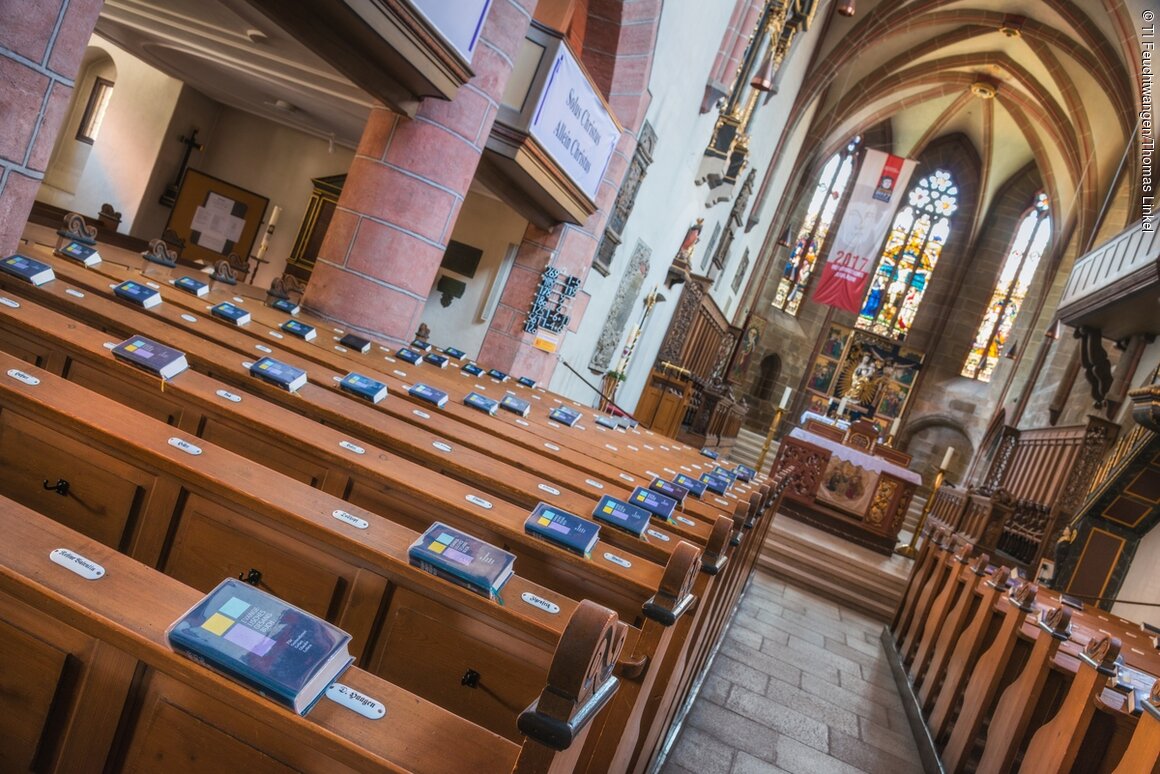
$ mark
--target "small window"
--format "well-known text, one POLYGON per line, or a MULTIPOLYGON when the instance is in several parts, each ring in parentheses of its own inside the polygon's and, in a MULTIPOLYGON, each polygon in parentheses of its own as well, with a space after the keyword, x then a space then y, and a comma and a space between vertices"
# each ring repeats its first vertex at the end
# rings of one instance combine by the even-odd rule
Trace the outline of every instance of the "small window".
POLYGON ((113 82, 103 78, 97 77, 93 85, 77 134, 77 140, 90 144, 94 143, 97 138, 113 89, 113 82))

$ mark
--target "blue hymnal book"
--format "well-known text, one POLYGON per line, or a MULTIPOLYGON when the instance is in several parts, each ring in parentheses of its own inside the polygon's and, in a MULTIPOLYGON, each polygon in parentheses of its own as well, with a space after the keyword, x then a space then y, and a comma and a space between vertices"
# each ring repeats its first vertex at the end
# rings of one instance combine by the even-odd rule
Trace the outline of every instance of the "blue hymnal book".
POLYGON ((423 359, 427 362, 440 368, 446 368, 449 361, 446 356, 430 352, 424 355, 423 359))
POLYGON ((418 339, 411 341, 410 347, 421 352, 427 352, 431 350, 431 345, 427 342, 418 339))
POLYGON ((705 484, 707 489, 712 492, 719 495, 724 495, 729 487, 730 483, 727 477, 711 473, 705 473, 700 476, 700 481, 705 484))
POLYGON ((510 378, 509 375, 503 372, 496 369, 490 369, 487 371, 487 375, 501 382, 505 382, 510 378))
POLYGON ((564 549, 587 558, 599 537, 600 526, 569 512, 561 510, 540 502, 525 521, 525 532, 558 545, 564 549))
POLYGON ((293 319, 285 321, 281 326, 281 330, 308 341, 313 340, 317 335, 316 329, 312 326, 293 319))
POLYGON ((461 360, 466 357, 466 353, 453 347, 446 347, 442 349, 443 354, 456 360, 461 360))
POLYGON ((411 565, 486 597, 500 599, 500 590, 513 573, 514 555, 437 521, 417 540, 409 547, 408 556, 411 565))
POLYGON ((142 336, 136 335, 116 345, 111 351, 115 357, 159 376, 164 379, 169 379, 187 369, 188 364, 184 353, 142 336))
POLYGON ((36 286, 44 284, 55 279, 52 268, 48 265, 30 258, 15 254, 0 261, 0 270, 24 280, 36 286))
POLYGON ((737 464, 735 470, 736 477, 743 482, 748 482, 753 480, 756 476, 756 471, 748 466, 737 464))
POLYGON ((682 473, 678 473, 673 479, 676 484, 684 488, 695 497, 699 499, 701 498, 706 488, 704 483, 682 473))
POLYGON ((499 408, 499 402, 481 395, 475 392, 470 392, 464 399, 464 404, 468 406, 484 412, 494 416, 499 408))
POLYGON ((649 488, 654 491, 665 495, 676 500, 678 504, 682 504, 689 491, 684 487, 657 477, 650 483, 649 488))
POLYGON ((642 508, 619 500, 608 495, 601 498, 593 512, 592 517, 614 527, 628 532, 638 537, 642 536, 647 528, 651 517, 650 512, 642 508))
POLYGON ((582 417, 582 413, 565 406, 558 406, 550 411, 549 418, 564 425, 571 427, 582 417))
POLYGON ((716 460, 719 456, 717 452, 707 448, 703 448, 700 450, 700 454, 709 458, 716 460))
POLYGON ((513 413, 518 414, 523 417, 527 417, 530 410, 530 404, 526 401, 509 392, 504 397, 500 403, 501 408, 513 413))
POLYGON ((736 473, 725 468, 717 464, 713 469, 712 473, 729 479, 731 485, 736 479, 736 473))
POLYGON ((121 283, 114 288, 114 293, 119 297, 147 309, 162 304, 161 294, 156 290, 145 285, 130 280, 121 283))
POLYGON ((447 402, 448 398, 447 393, 424 384, 416 384, 408 390, 410 395, 433 404, 441 409, 447 402))
POLYGON ((340 345, 363 354, 369 352, 372 342, 368 340, 353 334, 347 333, 342 336, 339 340, 340 345))
POLYGON ((245 582, 233 578, 225 580, 166 630, 167 639, 175 651, 244 685, 302 715, 306 714, 325 691, 354 661, 348 650, 351 635, 322 619, 287 603, 245 582))
POLYGON ((305 384, 307 380, 307 373, 302 370, 268 357, 263 357, 250 367, 250 373, 254 376, 289 391, 295 391, 305 384))
POLYGON ((209 293, 209 285, 193 278, 186 276, 182 276, 173 282, 174 287, 199 297, 203 297, 209 293))
POLYGON ((640 487, 636 487, 630 497, 630 503, 648 511, 657 517, 667 522, 671 522, 673 512, 677 504, 676 500, 660 493, 640 487))
POLYGON ((296 316, 301 310, 300 306, 287 298, 280 298, 273 301, 270 305, 273 308, 296 316))
POLYGON ((97 250, 92 246, 74 240, 70 240, 62 247, 54 251, 54 254, 77 261, 89 267, 99 264, 102 260, 97 250))
POLYGON ((250 322, 251 316, 249 312, 242 308, 228 302, 222 302, 211 308, 211 314, 216 317, 233 323, 237 325, 242 325, 250 322))
POLYGON ((403 348, 396 351, 395 356, 399 359, 411 364, 419 364, 421 361, 421 356, 412 350, 405 348, 403 348))
POLYGON ((461 371, 473 376, 478 376, 483 373, 483 369, 477 365, 469 362, 465 364, 461 367, 461 371))
POLYGON ((526 387, 531 388, 536 388, 536 381, 526 376, 522 376, 517 379, 518 383, 526 387))
POLYGON ((598 415, 595 419, 596 424, 597 424, 610 429, 622 429, 620 424, 615 420, 603 415, 598 415))
POLYGON ((339 383, 340 389, 377 404, 388 395, 388 389, 385 384, 352 371, 346 375, 339 383))

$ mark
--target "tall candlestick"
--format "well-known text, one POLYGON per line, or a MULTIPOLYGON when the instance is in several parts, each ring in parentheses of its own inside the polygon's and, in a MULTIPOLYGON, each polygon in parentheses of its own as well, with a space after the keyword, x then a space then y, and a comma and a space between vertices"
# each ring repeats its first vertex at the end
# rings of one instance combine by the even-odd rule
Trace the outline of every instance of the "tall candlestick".
POLYGON ((788 406, 792 391, 791 387, 787 385, 783 394, 779 407, 780 409, 785 410, 788 406))
POLYGON ((940 465, 940 469, 944 470, 948 469, 954 454, 954 447, 948 447, 945 453, 942 461, 940 465))
POLYGON ((840 400, 837 412, 839 419, 845 412, 848 398, 844 397, 840 400))
POLYGON ((267 224, 267 230, 273 229, 273 228, 278 222, 282 208, 277 205, 274 206, 267 224))
POLYGON ((900 417, 895 417, 892 422, 889 435, 893 437, 897 435, 900 425, 900 417))

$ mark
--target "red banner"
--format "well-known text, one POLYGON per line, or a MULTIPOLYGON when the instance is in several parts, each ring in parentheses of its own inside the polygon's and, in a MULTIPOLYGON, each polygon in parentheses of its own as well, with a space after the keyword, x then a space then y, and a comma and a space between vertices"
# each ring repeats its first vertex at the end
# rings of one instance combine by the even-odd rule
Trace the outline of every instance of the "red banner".
POLYGON ((815 302, 854 312, 860 311, 868 279, 876 264, 879 249, 890 225, 898 203, 897 192, 905 189, 916 162, 868 148, 845 211, 832 242, 828 258, 813 296, 815 302))

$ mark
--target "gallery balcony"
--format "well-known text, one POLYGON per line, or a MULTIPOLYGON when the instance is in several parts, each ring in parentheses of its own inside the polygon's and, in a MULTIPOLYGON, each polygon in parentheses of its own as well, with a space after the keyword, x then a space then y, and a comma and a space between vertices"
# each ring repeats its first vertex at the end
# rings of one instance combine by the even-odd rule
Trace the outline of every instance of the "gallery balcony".
POLYGON ((1157 235, 1155 218, 1135 223, 1123 232, 1082 256, 1077 260, 1063 293, 1059 308, 1059 316, 1064 324, 1089 331, 1098 331, 1103 338, 1121 342, 1136 334, 1160 334, 1160 239, 1157 235))

